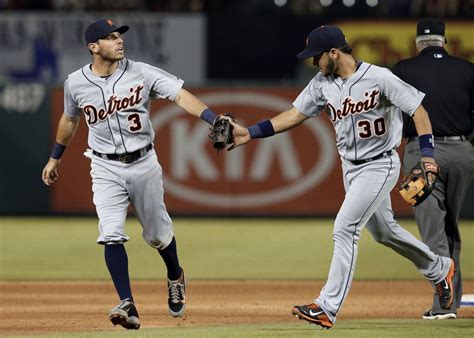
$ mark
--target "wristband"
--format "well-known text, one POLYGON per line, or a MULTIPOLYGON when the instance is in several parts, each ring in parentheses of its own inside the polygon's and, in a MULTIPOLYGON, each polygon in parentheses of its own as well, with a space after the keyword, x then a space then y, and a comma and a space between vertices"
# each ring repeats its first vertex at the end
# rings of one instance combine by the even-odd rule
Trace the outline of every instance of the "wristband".
POLYGON ((60 159, 66 147, 65 145, 60 144, 56 142, 53 147, 51 155, 51 159, 52 158, 57 160, 60 159))
POLYGON ((273 136, 275 133, 272 123, 268 120, 265 120, 249 127, 248 128, 249 133, 252 139, 255 138, 263 138, 271 136, 273 136))
POLYGON ((432 159, 434 152, 434 139, 432 134, 423 134, 425 135, 421 135, 418 137, 420 150, 423 157, 431 157, 432 159))
POLYGON ((208 108, 207 108, 203 110, 200 116, 201 119, 207 122, 212 125, 217 117, 218 117, 216 113, 210 109, 208 108))

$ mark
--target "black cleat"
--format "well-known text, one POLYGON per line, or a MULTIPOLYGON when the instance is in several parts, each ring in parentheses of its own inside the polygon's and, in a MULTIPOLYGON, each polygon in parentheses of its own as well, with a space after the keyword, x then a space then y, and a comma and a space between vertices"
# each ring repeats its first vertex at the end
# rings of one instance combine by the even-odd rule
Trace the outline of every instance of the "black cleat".
POLYGON ((119 305, 111 309, 109 313, 109 318, 114 325, 120 325, 127 329, 132 329, 137 330, 140 326, 140 322, 138 313, 136 308, 133 302, 129 298, 121 301, 119 305))
POLYGON ((455 265, 454 260, 451 259, 451 263, 450 268, 446 276, 443 280, 438 283, 434 285, 439 298, 439 302, 442 309, 448 309, 452 306, 453 302, 453 288, 452 281, 455 271, 455 265))
POLYGON ((169 308, 168 309, 169 314, 173 317, 181 317, 184 315, 186 307, 186 296, 185 292, 186 284, 184 272, 182 269, 182 273, 179 279, 174 281, 168 280, 168 290, 169 294, 168 303, 169 308))
POLYGON ((328 317, 322 309, 321 307, 314 303, 306 305, 298 306, 293 306, 291 313, 301 320, 305 320, 311 323, 316 324, 322 327, 327 329, 331 328, 334 324, 330 321, 328 317))
POLYGON ((424 313, 422 318, 426 320, 437 320, 452 319, 456 319, 457 316, 455 312, 451 313, 437 313, 433 312, 430 310, 429 310, 424 313))

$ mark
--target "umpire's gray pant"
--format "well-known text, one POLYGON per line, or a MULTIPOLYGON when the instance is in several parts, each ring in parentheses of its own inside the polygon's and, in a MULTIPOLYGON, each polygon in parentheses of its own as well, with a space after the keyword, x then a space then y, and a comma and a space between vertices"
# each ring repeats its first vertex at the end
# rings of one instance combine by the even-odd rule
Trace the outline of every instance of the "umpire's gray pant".
MULTIPOLYGON (((456 270, 453 281, 454 285, 454 299, 452 307, 448 310, 441 309, 438 297, 435 292, 431 310, 436 313, 455 313, 461 302, 462 292, 461 265, 460 259, 461 241, 458 225, 459 214, 471 180, 474 176, 474 147, 467 141, 451 141, 447 142, 435 141, 435 150, 434 157, 440 168, 440 175, 430 196, 422 203, 413 209, 422 240, 427 244, 434 253, 443 256, 449 256, 455 260, 456 270)), ((406 145, 403 157, 403 169, 405 173, 421 159, 418 141, 411 141, 406 145)))

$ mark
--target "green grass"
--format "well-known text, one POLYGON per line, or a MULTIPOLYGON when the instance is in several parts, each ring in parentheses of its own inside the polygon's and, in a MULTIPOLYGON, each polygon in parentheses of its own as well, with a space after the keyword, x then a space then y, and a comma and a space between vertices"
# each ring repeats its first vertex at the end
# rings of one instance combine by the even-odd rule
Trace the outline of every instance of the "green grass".
POLYGON ((312 337, 316 336, 325 337, 443 337, 472 337, 474 334, 473 319, 458 319, 450 321, 397 320, 343 320, 330 330, 326 330, 314 325, 310 325, 302 322, 275 324, 260 324, 234 325, 203 327, 196 326, 192 327, 165 328, 155 329, 141 329, 137 331, 102 331, 47 335, 41 337, 86 337, 90 338, 101 337, 216 337, 312 337))
MULTIPOLYGON (((194 279, 326 279, 332 252, 332 220, 308 219, 236 219, 178 219, 174 220, 180 258, 188 277, 194 279)), ((110 280, 103 259, 103 248, 95 243, 97 236, 97 220, 93 218, 4 218, 0 219, 0 280, 110 280)), ((368 232, 364 229, 361 239, 355 279, 423 279, 411 262, 373 240, 368 232)), ((141 228, 136 219, 130 218, 127 224, 127 231, 131 238, 127 245, 131 278, 136 279, 150 279, 165 278, 165 269, 160 257, 141 237, 141 228)), ((463 240, 462 262, 464 279, 474 279, 474 221, 462 221, 460 226, 463 240)), ((403 226, 418 237, 416 226, 413 221, 400 221, 403 226)))
MULTIPOLYGON (((261 220, 257 219, 234 220, 222 219, 175 219, 175 228, 181 261, 189 278, 196 279, 326 279, 332 252, 332 220, 288 219, 261 220)), ((110 280, 103 259, 103 248, 95 243, 97 236, 97 220, 93 218, 0 218, 0 280, 110 280)), ((326 330, 298 321, 286 323, 202 326, 188 325, 155 329, 142 328, 138 331, 113 330, 75 333, 64 333, 41 335, 47 337, 214 337, 308 337, 312 336, 347 337, 474 337, 474 319, 458 319, 451 321, 440 321, 372 319, 368 320, 340 320, 332 330, 326 330)), ((355 279, 422 279, 412 264, 389 249, 376 243, 365 229, 362 234, 355 279)), ((127 230, 132 239, 127 245, 132 279, 165 279, 165 270, 160 256, 142 240, 140 224, 132 218, 128 221, 127 230)), ((461 221, 461 231, 463 240, 463 278, 474 280, 474 221, 461 221)), ((418 237, 417 229, 413 221, 402 221, 401 224, 418 237)))

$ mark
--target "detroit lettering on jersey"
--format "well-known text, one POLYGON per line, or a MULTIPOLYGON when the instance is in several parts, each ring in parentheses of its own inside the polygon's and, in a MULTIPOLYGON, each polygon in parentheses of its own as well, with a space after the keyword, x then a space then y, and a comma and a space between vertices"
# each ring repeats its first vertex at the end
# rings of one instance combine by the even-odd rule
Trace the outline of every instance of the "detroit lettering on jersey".
POLYGON ((83 115, 89 128, 88 143, 90 148, 98 152, 106 154, 120 154, 129 153, 146 146, 154 141, 155 135, 149 116, 150 100, 155 99, 163 99, 174 101, 182 87, 183 81, 163 70, 145 63, 124 59, 119 62, 115 72, 105 79, 93 73, 89 64, 70 74, 64 84, 64 111, 67 115, 77 117, 83 115))
POLYGON ((378 103, 376 96, 381 92, 377 89, 373 89, 370 93, 366 91, 364 95, 367 99, 354 102, 351 96, 346 97, 342 104, 342 109, 336 109, 329 101, 327 104, 331 111, 331 119, 333 123, 337 121, 337 119, 341 120, 351 114, 353 115, 369 111, 377 107, 378 103))
POLYGON ((93 125, 108 118, 108 116, 113 114, 118 111, 132 107, 138 105, 144 98, 139 94, 144 87, 141 83, 134 88, 130 88, 131 95, 127 97, 119 98, 114 94, 110 96, 107 101, 107 109, 102 108, 100 109, 91 104, 89 104, 83 107, 83 111, 87 118, 88 125, 93 125))
POLYGON ((370 158, 387 151, 395 149, 401 142, 401 131, 403 124, 401 112, 412 116, 421 103, 424 95, 415 88, 409 85, 394 75, 388 69, 362 62, 353 74, 344 81, 340 78, 332 76, 325 76, 319 71, 293 102, 293 106, 300 112, 309 117, 317 116, 322 112, 326 113, 333 124, 336 134, 336 145, 341 157, 351 161, 370 158))

